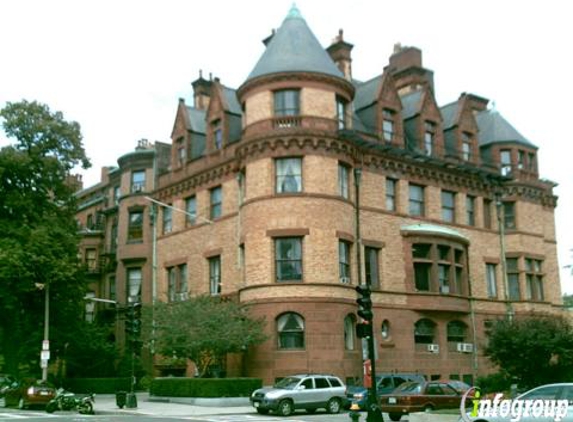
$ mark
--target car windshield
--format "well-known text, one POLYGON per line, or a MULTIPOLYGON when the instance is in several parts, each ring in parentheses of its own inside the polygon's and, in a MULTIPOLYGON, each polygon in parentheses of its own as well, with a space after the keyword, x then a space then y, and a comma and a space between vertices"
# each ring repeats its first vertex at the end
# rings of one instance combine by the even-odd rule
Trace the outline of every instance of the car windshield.
POLYGON ((294 389, 301 379, 297 377, 286 377, 275 384, 274 388, 290 389, 294 389))
POLYGON ((420 393, 422 389, 422 385, 420 383, 416 382, 407 382, 402 384, 393 392, 397 393, 414 394, 420 393))

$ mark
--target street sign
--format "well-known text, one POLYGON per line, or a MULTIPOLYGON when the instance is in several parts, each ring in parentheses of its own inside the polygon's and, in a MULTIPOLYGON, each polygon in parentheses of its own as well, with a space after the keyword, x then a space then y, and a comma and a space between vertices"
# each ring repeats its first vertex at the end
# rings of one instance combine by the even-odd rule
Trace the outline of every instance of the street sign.
POLYGON ((46 361, 50 359, 50 351, 48 350, 42 350, 41 353, 41 361, 46 360, 46 361))
POLYGON ((49 340, 43 340, 42 343, 42 350, 49 350, 49 340))
POLYGON ((42 369, 48 368, 48 360, 41 360, 41 364, 40 365, 42 369))

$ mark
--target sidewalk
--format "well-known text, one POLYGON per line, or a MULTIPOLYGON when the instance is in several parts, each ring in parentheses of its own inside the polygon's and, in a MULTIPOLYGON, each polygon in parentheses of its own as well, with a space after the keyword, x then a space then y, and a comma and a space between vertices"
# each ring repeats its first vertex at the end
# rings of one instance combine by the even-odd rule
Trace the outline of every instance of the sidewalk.
POLYGON ((182 398, 173 398, 149 396, 146 392, 136 393, 137 399, 137 408, 127 408, 119 409, 116 403, 115 395, 109 394, 104 394, 96 395, 94 409, 96 414, 131 414, 154 415, 176 416, 183 415, 206 415, 229 414, 242 414, 255 412, 254 408, 251 406, 248 398, 221 398, 214 399, 182 398))

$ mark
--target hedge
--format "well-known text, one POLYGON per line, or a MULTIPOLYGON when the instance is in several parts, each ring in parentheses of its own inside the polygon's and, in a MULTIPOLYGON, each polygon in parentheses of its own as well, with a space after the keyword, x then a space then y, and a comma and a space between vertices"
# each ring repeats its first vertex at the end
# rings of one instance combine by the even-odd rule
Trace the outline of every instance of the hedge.
POLYGON ((262 387, 262 379, 256 378, 196 378, 174 377, 163 377, 153 379, 150 388, 150 394, 154 396, 175 397, 249 397, 254 390, 262 387))
POLYGON ((64 388, 75 393, 85 393, 108 394, 112 394, 120 390, 129 391, 131 387, 131 378, 65 378, 62 383, 64 388))

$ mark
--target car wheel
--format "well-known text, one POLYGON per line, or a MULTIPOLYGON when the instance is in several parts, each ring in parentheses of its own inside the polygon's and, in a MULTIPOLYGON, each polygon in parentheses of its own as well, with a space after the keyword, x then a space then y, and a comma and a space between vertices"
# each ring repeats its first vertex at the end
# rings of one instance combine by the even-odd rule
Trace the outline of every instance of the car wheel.
POLYGON ((340 412, 341 408, 341 404, 340 400, 336 398, 331 398, 327 403, 327 404, 326 408, 328 413, 332 414, 336 414, 340 412))
POLYGON ((400 421, 402 414, 400 413, 389 413, 389 417, 391 421, 400 421))
POLYGON ((256 409, 257 413, 264 415, 266 415, 270 412, 269 411, 268 409, 264 409, 258 408, 256 409))
POLYGON ((317 409, 315 408, 308 408, 310 409, 306 409, 306 412, 309 414, 313 414, 315 413, 317 409))
POLYGON ((434 407, 431 405, 427 405, 424 407, 424 411, 427 413, 430 412, 434 410, 434 407))
POLYGON ((292 414, 294 409, 294 406, 291 400, 283 400, 279 402, 278 409, 278 413, 282 416, 288 416, 292 414))
POLYGON ((25 409, 26 409, 27 406, 26 405, 23 397, 21 397, 18 402, 18 408, 22 410, 25 409))

